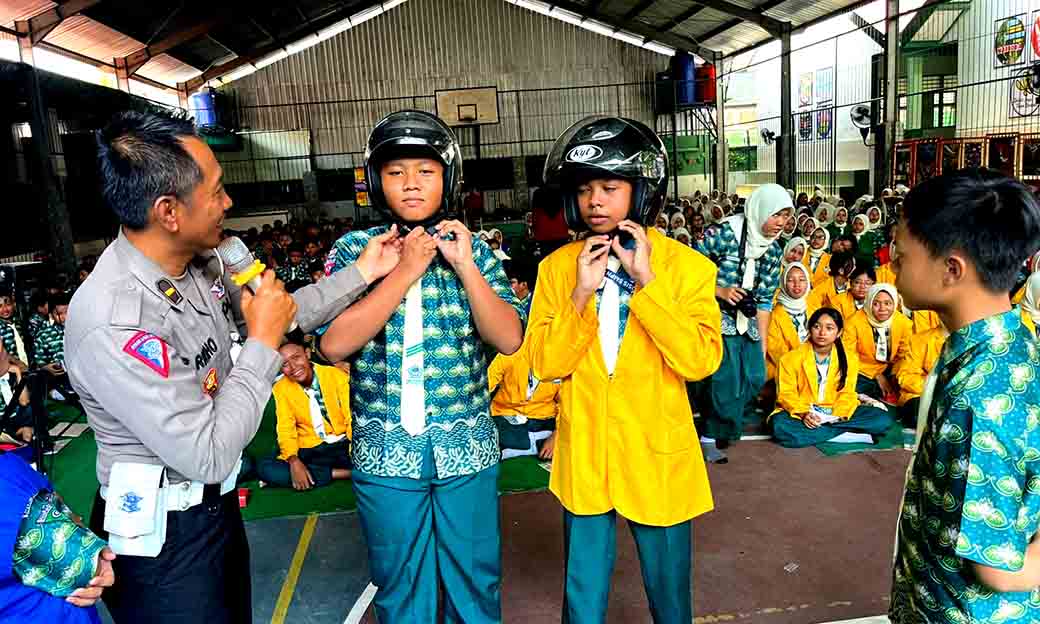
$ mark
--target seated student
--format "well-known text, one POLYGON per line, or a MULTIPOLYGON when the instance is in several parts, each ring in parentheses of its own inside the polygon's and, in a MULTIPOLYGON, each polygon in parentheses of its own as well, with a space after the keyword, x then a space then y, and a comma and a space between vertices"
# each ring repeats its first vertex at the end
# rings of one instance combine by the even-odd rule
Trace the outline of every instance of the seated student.
POLYGON ((42 327, 50 323, 50 312, 48 299, 48 295, 44 289, 37 289, 33 293, 30 299, 30 305, 33 311, 28 321, 28 335, 30 339, 35 342, 37 334, 42 327))
POLYGON ((854 250, 858 261, 867 260, 872 267, 874 262, 874 236, 869 230, 869 222, 865 214, 859 214, 854 217, 851 226, 851 234, 856 241, 856 246, 854 250))
POLYGON ((803 263, 808 249, 808 244, 806 240, 798 235, 786 241, 783 252, 783 266, 788 266, 797 263, 803 263))
POLYGON ((848 290, 849 276, 855 266, 854 256, 848 252, 833 253, 828 269, 830 278, 812 287, 809 297, 809 303, 815 309, 823 307, 836 307, 833 300, 848 290))
POLYGON ((278 455, 258 462, 257 471, 261 481, 273 486, 290 487, 300 491, 330 484, 334 480, 349 479, 351 474, 350 444, 351 424, 349 374, 338 368, 313 364, 310 360, 310 351, 301 345, 290 342, 279 348, 279 353, 284 359, 282 370, 283 377, 274 384, 273 393, 276 404, 278 455))
POLYGON ((831 298, 830 305, 841 312, 846 324, 856 312, 862 309, 866 303, 866 297, 869 290, 877 282, 875 273, 871 264, 864 264, 857 260, 849 278, 849 288, 843 293, 831 298))
POLYGON ((303 286, 311 284, 312 280, 309 269, 309 263, 305 261, 305 254, 303 246, 296 244, 292 244, 287 251, 287 263, 279 265, 275 271, 278 278, 286 285, 286 289, 291 292, 303 286))
POLYGON ((895 285, 895 273, 892 267, 891 259, 895 257, 895 243, 893 242, 889 244, 889 251, 888 255, 890 259, 877 267, 875 271, 878 283, 886 283, 895 285))
POLYGON ((792 215, 785 224, 780 239, 786 242, 797 236, 796 231, 797 231, 798 223, 797 219, 792 215))
POLYGON ((21 363, 28 363, 29 359, 21 332, 18 328, 15 312, 15 298, 13 294, 2 294, 0 298, 0 338, 4 348, 10 356, 15 358, 21 363))
POLYGON ((834 241, 850 232, 848 211, 846 207, 842 206, 836 208, 833 222, 827 226, 828 230, 831 235, 831 240, 834 241))
POLYGON ((849 233, 831 239, 831 252, 832 256, 838 253, 854 253, 857 246, 856 239, 849 233))
POLYGON ((539 381, 530 370, 530 359, 524 348, 511 355, 497 355, 488 368, 489 390, 492 394, 491 413, 499 432, 499 443, 503 452, 502 459, 526 455, 536 455, 545 460, 552 459, 555 445, 556 433, 555 421, 559 411, 559 381, 539 381))
POLYGON ((911 322, 903 315, 897 312, 896 307, 899 297, 895 287, 889 284, 874 284, 867 293, 863 308, 851 316, 846 325, 843 341, 850 356, 859 359, 859 376, 856 387, 858 393, 893 404, 898 402, 897 384, 890 375, 890 365, 905 358, 912 330, 911 322))
POLYGON ((799 346, 807 340, 809 331, 808 317, 816 310, 809 307, 808 298, 810 287, 808 280, 808 269, 802 264, 797 262, 786 266, 781 277, 781 284, 767 334, 767 353, 766 358, 767 380, 775 379, 780 359, 785 355, 799 346))
POLYGON ((829 268, 831 256, 828 252, 830 235, 825 228, 821 226, 814 230, 809 240, 809 248, 805 262, 810 271, 811 277, 810 281, 812 285, 819 284, 827 280, 829 273, 829 268))
POLYGON ((49 306, 51 310, 50 324, 43 326, 38 333, 34 346, 33 365, 46 371, 50 376, 49 387, 65 400, 78 400, 77 395, 70 385, 64 366, 64 332, 70 295, 63 293, 50 296, 49 306))
POLYGON ((895 366, 895 373, 900 389, 898 413, 904 427, 915 428, 917 421, 917 413, 925 382, 939 358, 949 333, 944 326, 940 325, 922 333, 916 333, 911 336, 906 354, 895 366))
MULTIPOLYGON (((34 421, 28 386, 24 386, 18 396, 14 398, 14 390, 20 382, 24 371, 8 354, 6 350, 0 349, 0 415, 13 400, 17 401, 18 406, 12 413, 3 431, 18 440, 27 443, 31 441, 36 433, 34 429, 34 421)), ((48 433, 44 431, 40 434, 46 439, 48 433)))
POLYGON ((856 388, 858 365, 855 355, 847 355, 842 343, 843 322, 840 314, 832 308, 820 308, 809 318, 810 336, 808 341, 781 358, 777 386, 777 408, 771 417, 773 434, 778 443, 787 448, 801 448, 832 440, 847 432, 866 433, 881 437, 891 426, 892 418, 885 410, 860 404, 856 388))
POLYGON ((325 277, 325 273, 324 264, 320 262, 311 262, 308 266, 308 271, 311 283, 316 283, 325 277))
POLYGON ((812 234, 817 228, 821 227, 817 219, 810 216, 803 221, 799 231, 800 235, 807 240, 810 240, 812 234))

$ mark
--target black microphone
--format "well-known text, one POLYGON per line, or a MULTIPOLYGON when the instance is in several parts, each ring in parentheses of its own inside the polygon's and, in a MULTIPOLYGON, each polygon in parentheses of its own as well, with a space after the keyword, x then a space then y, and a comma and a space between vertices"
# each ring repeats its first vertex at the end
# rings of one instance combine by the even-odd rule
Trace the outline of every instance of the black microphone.
MULTIPOLYGON (((233 282, 240 287, 248 288, 254 295, 262 284, 262 274, 267 267, 255 258, 247 246, 237 237, 228 237, 220 243, 216 250, 225 268, 231 275, 233 282)), ((294 318, 286 334, 292 338, 298 332, 298 325, 294 318)))

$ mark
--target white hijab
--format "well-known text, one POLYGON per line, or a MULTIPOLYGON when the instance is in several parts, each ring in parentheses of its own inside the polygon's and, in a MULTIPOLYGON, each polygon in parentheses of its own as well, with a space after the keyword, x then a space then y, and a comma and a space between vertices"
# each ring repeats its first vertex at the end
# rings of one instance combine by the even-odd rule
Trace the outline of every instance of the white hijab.
POLYGON ((875 348, 875 359, 880 362, 889 362, 890 350, 890 329, 896 314, 900 299, 895 286, 887 283, 877 283, 868 290, 864 302, 863 310, 870 324, 876 331, 877 336, 875 348), (892 298, 893 304, 893 314, 885 321, 879 321, 873 314, 872 306, 877 296, 883 292, 887 293, 892 298))
MULTIPOLYGON (((746 261, 741 287, 745 289, 754 288, 757 260, 763 256, 779 237, 779 231, 775 236, 767 237, 761 229, 770 217, 784 210, 793 210, 793 204, 789 195, 783 187, 774 183, 758 186, 747 201, 745 213, 727 217, 722 221, 729 225, 738 241, 741 237, 746 219, 747 223, 747 232, 744 253, 746 261)), ((744 334, 749 326, 748 318, 737 312, 737 328, 739 334, 744 334)))
POLYGON ((864 225, 864 230, 860 233, 856 233, 853 227, 850 224, 850 233, 859 241, 860 237, 870 231, 870 225, 869 220, 866 215, 862 214, 858 214, 853 219, 853 224, 858 220, 862 221, 864 225))
POLYGON ((820 225, 825 227, 833 223, 836 210, 836 207, 830 203, 824 202, 819 205, 815 211, 814 216, 820 225), (825 212, 827 217, 821 217, 825 212))
POLYGON ((1025 294, 1021 304, 1022 309, 1028 314, 1038 328, 1040 328, 1040 272, 1033 272, 1027 280, 1025 288, 1025 294))
MULTIPOLYGON (((807 299, 811 289, 811 281, 809 272, 806 266, 800 262, 796 262, 787 265, 781 274, 781 286, 776 300, 794 320, 799 317, 805 317, 807 310, 807 299), (806 278, 807 288, 805 293, 800 298, 795 298, 787 291, 786 282, 789 273, 795 269, 801 270, 806 278)), ((798 332, 800 341, 805 342, 808 337, 808 326, 806 318, 801 318, 800 322, 794 321, 795 328, 798 332)))
POLYGON ((867 209, 864 215, 866 217, 867 227, 868 231, 872 230, 883 229, 885 222, 885 215, 883 210, 879 206, 875 205, 867 209), (869 217, 870 211, 877 210, 879 214, 879 220, 875 223, 871 222, 869 217))
POLYGON ((808 247, 807 248, 810 258, 818 261, 824 254, 829 252, 830 244, 830 232, 822 225, 818 227, 810 234, 808 247), (820 230, 824 231, 825 239, 823 246, 819 249, 812 248, 811 240, 815 232, 820 230))
POLYGON ((688 242, 682 244, 692 245, 693 240, 691 234, 688 229, 684 227, 680 227, 672 231, 673 238, 679 242, 678 240, 680 236, 684 235, 688 238, 688 242))
POLYGON ((803 259, 806 252, 809 248, 808 242, 803 238, 799 236, 795 236, 788 241, 784 248, 783 253, 784 258, 783 262, 788 266, 795 264, 800 263, 801 259, 791 263, 786 260, 787 255, 789 251, 798 246, 803 246, 803 259))
POLYGON ((674 231, 685 227, 686 223, 685 218, 682 213, 677 212, 671 216, 669 224, 671 229, 674 231))

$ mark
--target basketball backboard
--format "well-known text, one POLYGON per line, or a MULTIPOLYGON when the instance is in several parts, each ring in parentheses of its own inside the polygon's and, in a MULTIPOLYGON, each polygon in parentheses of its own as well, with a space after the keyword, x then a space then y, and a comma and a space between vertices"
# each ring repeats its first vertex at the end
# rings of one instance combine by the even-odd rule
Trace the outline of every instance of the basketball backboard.
POLYGON ((499 115, 497 95, 497 87, 480 87, 474 88, 435 91, 436 113, 450 127, 499 124, 499 115))

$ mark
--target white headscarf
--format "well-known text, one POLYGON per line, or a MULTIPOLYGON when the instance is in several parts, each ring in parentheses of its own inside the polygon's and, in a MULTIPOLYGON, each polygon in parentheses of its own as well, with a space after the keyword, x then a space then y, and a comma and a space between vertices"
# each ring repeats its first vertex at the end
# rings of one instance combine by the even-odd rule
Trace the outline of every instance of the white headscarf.
POLYGON ((818 264, 820 258, 825 254, 829 252, 830 234, 826 228, 822 226, 819 226, 810 235, 807 250, 810 258, 816 261, 811 264, 818 264), (813 236, 818 230, 823 230, 825 237, 824 245, 819 249, 813 248, 811 242, 813 236))
POLYGON ((856 233, 851 224, 850 226, 850 233, 859 241, 860 237, 867 232, 870 231, 870 227, 869 220, 864 214, 858 214, 853 219, 853 224, 858 220, 862 221, 864 225, 864 230, 860 233, 856 233))
POLYGON ((671 216, 669 223, 670 227, 673 231, 685 227, 686 223, 685 218, 682 213, 677 212, 671 216))
POLYGON ((840 200, 840 197, 835 195, 831 195, 826 197, 826 203, 828 203, 834 206, 837 206, 840 200))
POLYGON ((819 224, 825 227, 833 222, 834 217, 836 210, 835 206, 826 202, 822 202, 817 208, 814 215, 819 224), (826 217, 821 216, 826 212, 826 217))
POLYGON ((833 223, 836 227, 841 228, 846 228, 849 224, 849 210, 845 207, 836 207, 835 210, 833 223), (845 221, 841 223, 838 222, 836 218, 839 213, 845 212, 845 221))
POLYGON ((684 227, 680 227, 672 231, 673 238, 678 241, 678 240, 681 235, 685 235, 689 242, 684 244, 692 244, 693 240, 692 236, 688 229, 684 227))
MULTIPOLYGON (((731 216, 724 219, 739 241, 741 237, 746 219, 747 223, 747 231, 744 254, 746 260, 744 272, 740 286, 746 290, 754 287, 757 262, 775 242, 779 237, 779 231, 775 236, 767 237, 761 229, 770 217, 784 210, 793 210, 793 204, 790 197, 782 186, 771 182, 758 187, 751 195, 746 204, 746 213, 731 216)), ((746 316, 737 312, 737 329, 739 334, 745 334, 750 324, 746 316)))
POLYGON ((885 214, 879 205, 875 205, 869 208, 868 208, 864 215, 867 220, 867 230, 874 230, 883 228, 885 223, 885 214), (872 210, 877 210, 879 214, 879 219, 877 223, 870 222, 869 215, 872 210))
POLYGON ((1022 309, 1028 314, 1038 328, 1040 328, 1040 272, 1033 272, 1027 280, 1025 287, 1025 294, 1021 304, 1022 309))
POLYGON ((799 236, 795 236, 788 241, 784 248, 783 253, 784 258, 783 262, 789 266, 796 263, 800 263, 801 259, 798 260, 789 264, 786 258, 789 251, 798 246, 802 246, 803 250, 802 258, 804 258, 805 253, 803 253, 809 249, 809 243, 803 238, 799 236))
POLYGON ((811 281, 810 274, 806 266, 799 261, 786 266, 781 275, 780 289, 776 300, 792 318, 801 342, 805 342, 808 337, 808 325, 806 316, 808 295, 811 290, 811 281), (792 297, 786 287, 786 280, 790 272, 795 269, 802 270, 806 278, 807 288, 805 293, 799 298, 792 297))
POLYGON ((810 217, 803 222, 802 227, 797 230, 803 234, 801 235, 807 239, 811 237, 812 232, 814 232, 818 228, 822 226, 819 221, 813 217, 810 217), (811 227, 806 228, 806 223, 811 223, 811 227))
POLYGON ((890 351, 889 342, 890 328, 897 312, 900 299, 895 286, 887 283, 877 283, 868 290, 864 302, 863 310, 876 335, 875 359, 880 362, 889 362, 890 351), (893 315, 883 322, 874 317, 872 306, 877 296, 884 291, 893 299, 893 315))

